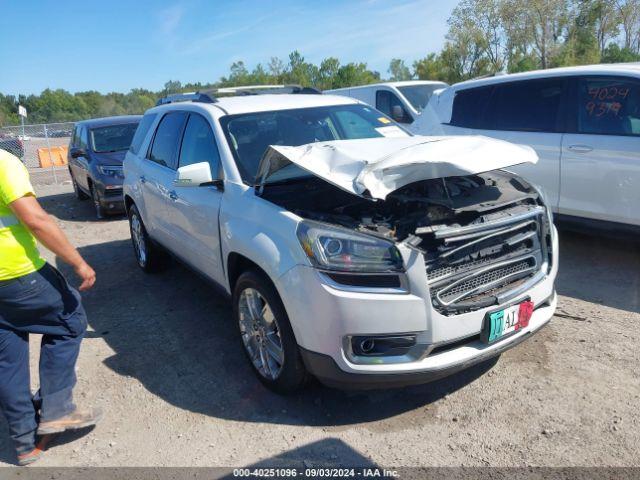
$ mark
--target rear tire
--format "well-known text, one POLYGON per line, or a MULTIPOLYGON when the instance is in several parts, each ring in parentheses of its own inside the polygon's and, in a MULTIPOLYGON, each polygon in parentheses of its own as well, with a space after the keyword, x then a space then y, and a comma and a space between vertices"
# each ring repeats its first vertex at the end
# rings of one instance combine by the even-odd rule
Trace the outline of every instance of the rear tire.
POLYGON ((260 381, 269 389, 280 394, 288 394, 301 389, 307 383, 309 376, 304 365, 296 340, 283 304, 273 285, 263 274, 250 270, 241 274, 235 285, 233 293, 233 310, 234 318, 239 328, 244 351, 260 381))
POLYGON ((139 212, 136 206, 132 205, 128 212, 130 231, 134 253, 139 267, 147 273, 154 273, 162 270, 168 265, 168 255, 155 244, 153 242, 148 235, 139 212))

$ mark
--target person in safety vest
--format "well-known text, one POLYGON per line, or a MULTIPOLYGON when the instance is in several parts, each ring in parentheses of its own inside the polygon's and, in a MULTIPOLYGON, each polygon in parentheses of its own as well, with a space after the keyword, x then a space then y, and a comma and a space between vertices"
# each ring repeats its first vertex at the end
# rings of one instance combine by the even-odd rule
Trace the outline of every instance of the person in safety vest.
POLYGON ((41 457, 51 434, 94 425, 102 415, 99 409, 80 410, 73 402, 72 391, 76 382, 75 365, 88 321, 78 291, 70 285, 60 272, 41 257, 36 244, 36 239, 59 258, 73 267, 81 282, 79 289, 86 290, 92 287, 96 279, 95 273, 71 244, 56 223, 42 208, 35 197, 27 169, 19 159, 0 149, 0 408, 5 416, 16 451, 19 465, 32 463, 41 457), (29 333, 42 334, 39 369, 39 389, 33 396, 30 388, 29 333))

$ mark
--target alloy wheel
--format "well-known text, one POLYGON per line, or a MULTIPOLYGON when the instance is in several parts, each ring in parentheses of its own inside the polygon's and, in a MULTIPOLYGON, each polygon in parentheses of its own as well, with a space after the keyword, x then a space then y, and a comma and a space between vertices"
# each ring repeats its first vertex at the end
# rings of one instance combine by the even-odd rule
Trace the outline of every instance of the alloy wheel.
POLYGON ((276 380, 281 373, 284 361, 284 351, 279 326, 271 308, 265 299, 257 289, 247 288, 239 295, 239 326, 244 346, 254 366, 262 376, 270 380, 276 380))
POLYGON ((143 267, 146 263, 147 257, 147 253, 146 242, 141 221, 137 215, 133 214, 131 218, 131 231, 134 248, 138 262, 143 267))

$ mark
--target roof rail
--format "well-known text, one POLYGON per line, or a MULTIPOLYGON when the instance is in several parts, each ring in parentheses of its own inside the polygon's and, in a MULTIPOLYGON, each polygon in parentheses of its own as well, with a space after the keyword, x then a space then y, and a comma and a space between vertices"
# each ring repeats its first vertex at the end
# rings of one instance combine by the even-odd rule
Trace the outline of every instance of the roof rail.
POLYGON ((254 85, 252 86, 245 86, 220 88, 215 91, 218 94, 245 95, 277 94, 321 94, 322 92, 316 88, 308 87, 303 87, 299 85, 254 85))
POLYGON ((157 100, 156 106, 179 102, 183 102, 188 101, 206 103, 216 103, 217 101, 216 94, 225 94, 241 96, 246 95, 277 94, 322 94, 321 90, 311 87, 303 87, 299 85, 256 85, 250 86, 229 87, 195 92, 170 94, 157 100))
POLYGON ((217 101, 213 90, 207 90, 209 91, 171 94, 161 98, 157 100, 156 106, 179 102, 189 101, 207 103, 216 103, 217 101))

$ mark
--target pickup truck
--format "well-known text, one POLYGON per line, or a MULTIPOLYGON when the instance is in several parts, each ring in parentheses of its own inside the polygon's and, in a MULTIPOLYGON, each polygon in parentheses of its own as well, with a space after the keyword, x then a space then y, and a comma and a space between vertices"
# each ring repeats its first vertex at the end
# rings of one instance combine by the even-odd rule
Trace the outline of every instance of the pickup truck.
POLYGON ((348 388, 376 388, 428 382, 489 359, 531 337, 551 319, 556 306, 555 279, 558 266, 558 236, 542 193, 535 187, 506 169, 515 164, 537 162, 533 149, 482 137, 424 137, 411 135, 384 114, 359 101, 345 97, 296 93, 295 89, 285 94, 243 95, 219 98, 207 92, 172 96, 144 114, 124 161, 124 197, 136 261, 145 272, 160 272, 171 254, 216 284, 231 297, 239 341, 259 379, 272 390, 285 393, 301 388, 312 375, 327 385, 348 388))

